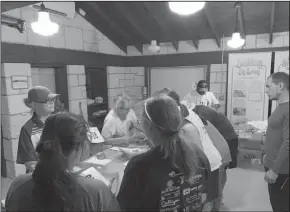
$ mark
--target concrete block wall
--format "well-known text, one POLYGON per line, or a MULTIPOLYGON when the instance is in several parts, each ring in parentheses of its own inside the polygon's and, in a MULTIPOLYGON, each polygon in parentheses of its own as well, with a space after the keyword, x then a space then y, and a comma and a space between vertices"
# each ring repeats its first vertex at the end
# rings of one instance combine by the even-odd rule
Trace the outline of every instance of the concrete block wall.
POLYGON ((214 93, 215 97, 217 98, 220 103, 221 107, 220 106, 219 112, 225 114, 226 110, 226 100, 227 72, 227 64, 211 64, 210 67, 210 91, 214 93))
POLYGON ((28 90, 32 86, 31 73, 31 69, 30 64, 24 64, 20 63, 16 64, 10 63, 1 64, 1 105, 1 118, 3 133, 3 140, 4 156, 7 169, 7 177, 12 179, 16 176, 20 175, 25 173, 25 167, 22 165, 16 164, 17 151, 18 147, 18 141, 21 128, 32 115, 29 108, 26 107, 23 101, 27 96, 28 90), (28 81, 27 80, 28 89, 12 89, 12 76, 23 76, 27 77, 28 81))
POLYGON ((142 100, 142 86, 146 85, 145 84, 145 80, 144 73, 145 70, 144 67, 108 67, 107 70, 108 95, 109 101, 109 108, 112 108, 114 99, 119 93, 127 93, 131 98, 134 103, 139 101, 142 100))
POLYGON ((86 85, 85 67, 82 65, 69 65, 68 64, 67 69, 68 89, 69 109, 72 113, 73 112, 77 114, 81 114, 80 113, 79 103, 82 102, 81 103, 83 114, 86 120, 88 120, 87 105, 87 99, 86 88, 85 83, 86 85))
MULTIPOLYGON (((37 11, 29 6, 13 10, 3 13, 17 18, 20 18, 26 21, 26 31, 23 33, 21 33, 16 29, 1 25, 1 32, 2 42, 17 43, 28 45, 33 45, 49 47, 56 48, 61 48, 84 51, 94 52, 98 52, 110 54, 121 55, 127 55, 122 51, 111 41, 82 17, 76 13, 75 19, 50 14, 51 20, 59 24, 59 32, 52 36, 47 37, 41 36, 33 32, 30 24, 35 21, 37 21, 37 11)), ((57 4, 67 4, 64 2, 54 2, 57 4)))

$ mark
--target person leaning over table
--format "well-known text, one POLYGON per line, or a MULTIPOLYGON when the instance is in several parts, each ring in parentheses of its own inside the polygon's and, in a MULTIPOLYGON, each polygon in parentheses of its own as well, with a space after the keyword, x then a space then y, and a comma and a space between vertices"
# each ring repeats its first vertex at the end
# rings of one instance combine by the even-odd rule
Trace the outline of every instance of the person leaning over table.
POLYGON ((8 191, 5 204, 7 212, 24 211, 90 211, 120 211, 118 202, 110 190, 102 181, 90 178, 84 177, 72 171, 74 166, 80 163, 80 161, 84 146, 87 141, 88 124, 78 115, 68 112, 60 112, 52 115, 46 119, 42 134, 36 150, 39 155, 39 161, 36 166, 34 172, 29 174, 18 176, 12 183, 8 191))
POLYGON ((180 97, 173 89, 165 88, 157 92, 153 95, 167 95, 174 99, 178 105, 180 109, 181 114, 184 120, 183 123, 182 128, 185 132, 186 137, 189 138, 197 144, 204 152, 210 161, 211 169, 210 187, 208 191, 208 202, 204 205, 208 209, 212 207, 212 209, 218 211, 221 203, 221 197, 223 188, 225 183, 224 168, 231 160, 230 152, 227 143, 223 137, 213 125, 201 117, 200 117, 194 112, 188 109, 185 105, 180 102, 180 97))
POLYGON ((53 94, 48 88, 41 86, 36 86, 31 88, 28 92, 28 97, 23 100, 26 106, 32 109, 33 114, 31 118, 22 126, 20 133, 18 145, 17 158, 17 163, 26 165, 26 173, 33 171, 36 164, 38 160, 38 157, 36 153, 35 148, 40 138, 41 133, 44 126, 44 123, 47 117, 51 115, 54 111, 54 100, 60 94, 53 94))
POLYGON ((178 106, 174 100, 168 96, 164 95, 152 97, 145 101, 142 122, 142 126, 146 135, 154 148, 147 152, 134 157, 129 162, 125 170, 123 178, 117 198, 121 207, 122 211, 201 211, 203 204, 207 197, 208 181, 210 173, 210 165, 206 156, 194 142, 186 138, 184 131, 180 128, 183 121, 178 106))
POLYGON ((142 133, 138 133, 135 131, 141 131, 141 128, 138 123, 137 118, 134 112, 131 108, 131 101, 129 97, 125 94, 118 94, 115 100, 113 109, 109 112, 105 118, 104 123, 101 134, 105 139, 105 144, 110 145, 114 145, 127 144, 138 141, 142 141, 146 138, 142 133))

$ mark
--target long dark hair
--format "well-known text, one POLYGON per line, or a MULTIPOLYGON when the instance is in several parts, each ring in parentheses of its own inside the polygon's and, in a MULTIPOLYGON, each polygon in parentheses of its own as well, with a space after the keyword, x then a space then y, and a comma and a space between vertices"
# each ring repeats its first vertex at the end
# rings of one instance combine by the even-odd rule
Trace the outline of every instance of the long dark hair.
POLYGON ((191 141, 190 141, 185 137, 181 128, 183 118, 182 117, 179 111, 178 104, 170 97, 166 95, 160 95, 149 98, 145 103, 143 117, 143 127, 146 135, 152 139, 155 145, 161 146, 161 148, 164 152, 166 158, 170 158, 173 166, 181 170, 190 177, 190 176, 194 176, 198 173, 199 169, 205 169, 208 167, 201 167, 199 163, 200 159, 196 151, 198 147, 191 141))
POLYGON ((37 202, 38 208, 41 208, 45 210, 52 210, 65 211, 74 210, 75 193, 77 192, 77 184, 74 176, 67 171, 69 165, 67 157, 72 152, 75 150, 79 151, 83 147, 87 137, 88 128, 86 122, 78 115, 68 112, 59 112, 59 113, 52 115, 46 119, 44 128, 39 142, 36 148, 36 151, 39 155, 39 161, 33 173, 33 178, 35 185, 33 192, 38 201, 37 202))

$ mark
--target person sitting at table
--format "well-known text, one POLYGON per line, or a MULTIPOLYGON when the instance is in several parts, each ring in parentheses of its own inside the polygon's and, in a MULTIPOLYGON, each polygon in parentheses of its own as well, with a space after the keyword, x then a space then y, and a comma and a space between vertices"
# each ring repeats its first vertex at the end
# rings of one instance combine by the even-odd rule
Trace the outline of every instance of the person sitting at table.
POLYGON ((205 200, 208 187, 207 185, 210 172, 210 165, 206 156, 193 142, 185 137, 184 132, 180 127, 183 120, 176 102, 168 96, 164 95, 152 97, 145 101, 142 123, 143 130, 154 147, 154 148, 147 152, 134 157, 129 162, 124 172, 123 178, 117 198, 121 208, 124 211, 200 211, 205 200))
POLYGON ((131 108, 131 101, 129 96, 125 94, 119 94, 115 100, 113 109, 109 112, 105 118, 103 127, 101 133, 105 139, 105 144, 112 145, 128 144, 132 142, 145 140, 145 136, 141 133, 135 132, 143 130, 138 125, 137 118, 134 112, 131 108))
POLYGON ((68 112, 61 112, 52 115, 46 119, 42 134, 36 150, 39 155, 39 161, 36 166, 33 174, 28 174, 17 177, 12 183, 7 194, 5 205, 8 212, 19 211, 117 211, 120 209, 117 201, 107 186, 101 181, 81 176, 71 171, 74 166, 79 164, 84 145, 87 140, 88 127, 85 121, 78 115, 68 112))
POLYGON ((26 173, 32 172, 38 160, 38 157, 36 153, 35 148, 40 138, 41 133, 44 126, 44 123, 47 117, 51 115, 54 111, 55 107, 55 98, 60 94, 53 94, 48 88, 41 86, 36 86, 31 88, 28 92, 28 97, 24 99, 25 105, 31 109, 33 113, 32 117, 22 126, 20 133, 18 145, 17 156, 17 164, 24 164, 26 168, 26 173))

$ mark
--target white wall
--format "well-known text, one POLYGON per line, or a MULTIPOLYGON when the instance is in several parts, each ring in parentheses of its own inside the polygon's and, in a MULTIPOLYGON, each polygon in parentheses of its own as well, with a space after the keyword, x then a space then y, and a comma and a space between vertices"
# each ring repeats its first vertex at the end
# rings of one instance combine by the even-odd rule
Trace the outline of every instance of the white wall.
MULTIPOLYGON (((50 14, 51 20, 59 24, 60 28, 58 33, 50 37, 44 37, 37 34, 32 31, 30 24, 32 22, 37 21, 37 11, 29 6, 21 8, 12 10, 4 13, 4 14, 19 18, 25 20, 27 29, 24 33, 20 33, 16 29, 1 25, 1 32, 2 42, 17 43, 29 45, 44 46, 46 47, 70 49, 83 51, 96 52, 119 55, 126 55, 118 47, 105 36, 79 15, 77 13, 75 18, 71 19, 64 17, 50 14)), ((55 2, 55 4, 66 4, 66 2, 55 2)))

